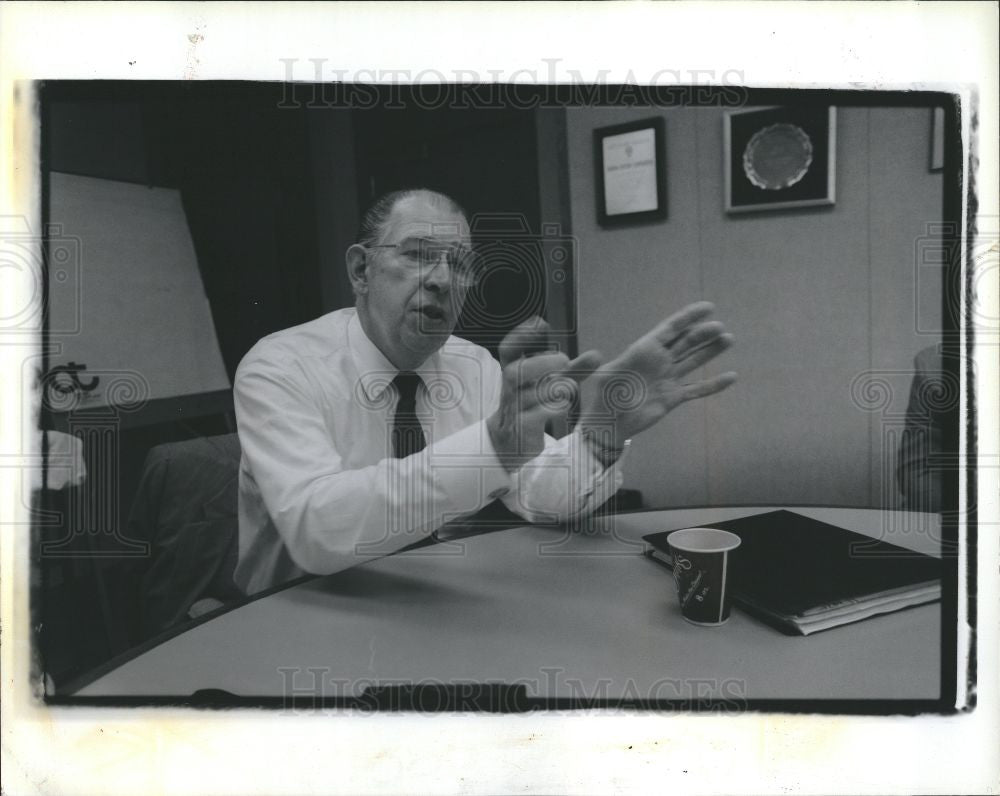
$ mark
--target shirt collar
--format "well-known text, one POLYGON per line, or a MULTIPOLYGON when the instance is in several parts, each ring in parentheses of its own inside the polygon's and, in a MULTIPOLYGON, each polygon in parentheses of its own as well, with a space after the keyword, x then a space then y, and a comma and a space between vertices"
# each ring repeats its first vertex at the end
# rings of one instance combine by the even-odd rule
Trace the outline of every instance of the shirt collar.
MULTIPOLYGON (((384 355, 366 334, 356 312, 348 323, 347 332, 348 344, 358 375, 359 381, 366 396, 371 401, 376 403, 400 371, 384 355)), ((440 352, 436 351, 414 370, 427 383, 429 378, 440 371, 440 352)))

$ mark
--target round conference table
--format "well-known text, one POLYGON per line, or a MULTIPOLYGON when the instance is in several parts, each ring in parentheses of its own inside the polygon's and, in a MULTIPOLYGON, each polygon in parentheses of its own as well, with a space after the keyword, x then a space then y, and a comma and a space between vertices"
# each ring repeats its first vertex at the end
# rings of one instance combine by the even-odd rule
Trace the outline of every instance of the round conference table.
POLYGON ((697 627, 682 620, 671 573, 643 554, 642 534, 711 523, 782 508, 931 555, 940 555, 938 515, 823 507, 740 507, 646 511, 592 518, 576 530, 526 526, 482 534, 400 553, 331 575, 300 581, 224 611, 150 646, 77 688, 72 698, 184 698, 203 691, 253 698, 357 697, 368 687, 387 684, 522 683, 529 697, 545 699, 674 700, 938 700, 941 674, 941 604, 930 603, 807 636, 787 636, 734 607, 730 620, 721 627, 697 627))

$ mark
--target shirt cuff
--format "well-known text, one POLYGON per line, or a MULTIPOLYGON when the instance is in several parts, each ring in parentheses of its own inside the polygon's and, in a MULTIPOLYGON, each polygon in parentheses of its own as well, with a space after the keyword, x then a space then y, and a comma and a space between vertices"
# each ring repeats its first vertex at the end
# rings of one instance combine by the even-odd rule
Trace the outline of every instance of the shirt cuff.
POLYGON ((627 453, 631 446, 632 442, 631 438, 625 440, 617 457, 612 463, 606 465, 601 459, 595 451, 593 445, 593 439, 589 442, 584 436, 578 425, 571 434, 570 437, 575 435, 578 439, 574 442, 587 452, 580 456, 588 456, 600 470, 609 470, 615 467, 620 467, 621 462, 625 459, 627 453))
POLYGON ((544 523, 561 522, 592 511, 609 499, 624 481, 621 467, 625 453, 614 463, 606 468, 594 455, 578 429, 570 434, 550 443, 542 453, 519 471, 518 491, 512 503, 508 503, 509 508, 534 522, 544 523))
POLYGON ((613 463, 606 465, 597 457, 578 426, 568 437, 570 455, 572 459, 589 463, 589 484, 583 490, 584 503, 573 514, 579 513, 597 508, 609 499, 620 486, 623 481, 622 467, 631 446, 631 438, 625 441, 621 453, 613 463))
POLYGON ((427 447, 428 462, 437 487, 459 514, 475 511, 496 499, 504 497, 517 489, 517 477, 506 470, 501 463, 494 448, 485 419, 467 427, 427 447))

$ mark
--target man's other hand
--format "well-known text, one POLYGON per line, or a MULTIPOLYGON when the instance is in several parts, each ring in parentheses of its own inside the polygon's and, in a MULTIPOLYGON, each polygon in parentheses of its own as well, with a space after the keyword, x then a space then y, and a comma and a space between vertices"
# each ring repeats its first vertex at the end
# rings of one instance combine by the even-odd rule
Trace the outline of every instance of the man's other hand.
POLYGON ((698 302, 687 306, 669 317, 633 343, 617 358, 603 365, 582 385, 580 427, 598 451, 613 453, 621 450, 625 440, 652 426, 682 402, 715 394, 736 381, 736 374, 730 371, 711 378, 686 381, 686 377, 730 347, 734 338, 720 322, 706 320, 715 307, 707 302, 698 302))
POLYGON ((539 454, 544 447, 544 428, 548 421, 567 412, 577 395, 579 382, 594 371, 602 362, 597 352, 589 351, 571 361, 566 355, 550 350, 549 325, 536 315, 522 323, 508 334, 499 346, 502 381, 500 404, 497 410, 486 422, 497 456, 508 471, 512 471, 539 454))

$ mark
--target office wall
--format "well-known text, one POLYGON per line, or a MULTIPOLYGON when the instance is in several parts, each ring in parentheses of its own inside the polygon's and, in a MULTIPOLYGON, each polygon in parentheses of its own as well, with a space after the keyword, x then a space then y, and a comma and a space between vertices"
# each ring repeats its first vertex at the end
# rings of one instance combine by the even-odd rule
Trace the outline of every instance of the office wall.
POLYGON ((892 471, 896 434, 906 402, 907 371, 917 350, 937 342, 938 336, 917 331, 940 329, 940 272, 922 273, 913 254, 928 224, 941 220, 942 174, 928 172, 930 110, 907 108, 839 108, 837 124, 837 199, 835 207, 728 216, 723 211, 722 110, 713 108, 633 109, 569 109, 567 134, 573 233, 579 244, 574 296, 580 350, 596 348, 611 356, 666 315, 692 300, 709 299, 737 338, 736 346, 709 368, 711 373, 735 369, 741 380, 724 394, 684 406, 635 441, 626 470, 626 486, 641 489, 648 505, 789 503, 867 506, 896 505, 892 471), (596 127, 648 117, 662 113, 666 123, 668 218, 665 222, 607 230, 596 223, 592 131, 596 127), (888 386, 889 404, 860 406, 857 378, 875 370, 888 386))

